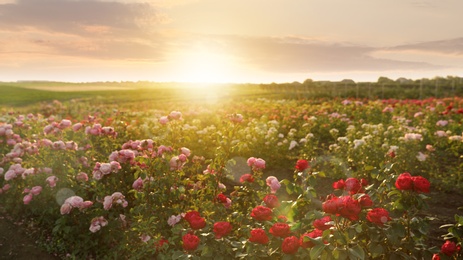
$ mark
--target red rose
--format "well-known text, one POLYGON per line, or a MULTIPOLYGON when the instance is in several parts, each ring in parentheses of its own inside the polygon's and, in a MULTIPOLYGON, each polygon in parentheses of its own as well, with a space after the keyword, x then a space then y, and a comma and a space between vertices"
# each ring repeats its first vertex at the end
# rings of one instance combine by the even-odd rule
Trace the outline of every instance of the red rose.
POLYGON ((272 209, 269 208, 264 206, 259 205, 253 209, 251 213, 251 217, 258 221, 262 221, 271 220, 272 218, 272 213, 273 215, 272 209))
POLYGON ((290 233, 290 229, 289 225, 285 223, 278 222, 274 224, 273 225, 269 231, 273 236, 282 238, 287 237, 290 233))
POLYGON ((411 176, 413 183, 413 189, 415 192, 428 193, 429 193, 430 183, 427 179, 421 176, 413 176, 412 178, 411 176))
POLYGON ((300 238, 300 245, 304 248, 309 248, 314 246, 314 243, 309 239, 308 238, 313 238, 314 239, 318 237, 321 237, 323 232, 322 231, 322 230, 315 229, 315 230, 309 233, 307 233, 303 234, 300 238), (306 238, 304 237, 309 237, 307 238, 306 238))
POLYGON ((299 240, 298 238, 294 236, 290 236, 285 238, 282 243, 282 249, 283 253, 288 254, 294 254, 298 251, 300 244, 299 245, 299 240))
POLYGON ((362 186, 359 180, 355 178, 347 178, 345 182, 345 190, 350 192, 351 194, 355 194, 359 192, 361 190, 362 186))
POLYGON ((154 246, 156 247, 156 251, 161 250, 162 250, 162 248, 164 244, 168 244, 168 240, 164 238, 162 238, 159 240, 154 242, 154 246))
POLYGON ((327 200, 322 204, 322 208, 325 213, 333 214, 337 214, 338 212, 339 205, 341 205, 341 202, 339 198, 335 196, 333 196, 327 200))
POLYGON ((195 230, 203 228, 206 226, 206 222, 204 218, 194 215, 196 216, 191 217, 189 221, 190 227, 195 230))
POLYGON ((252 174, 251 174, 247 173, 249 174, 243 174, 240 178, 240 182, 242 183, 247 182, 251 183, 254 182, 254 176, 253 178, 252 174))
POLYGON ((222 203, 227 203, 227 196, 221 193, 217 195, 217 200, 222 203))
POLYGON ((232 229, 232 225, 228 222, 216 222, 213 227, 213 231, 215 234, 215 238, 218 239, 230 233, 232 229))
POLYGON ((189 234, 185 234, 182 238, 183 244, 183 249, 190 251, 195 250, 198 246, 200 242, 200 238, 195 235, 191 234, 187 233, 189 234))
POLYGON ((440 256, 438 255, 440 254, 433 254, 433 255, 431 260, 441 260, 440 256))
POLYGON ((314 227, 319 230, 326 230, 332 227, 334 225, 328 224, 328 223, 332 221, 330 216, 326 216, 319 219, 314 220, 313 223, 314 227))
POLYGON ((448 256, 451 256, 457 252, 457 248, 456 244, 452 241, 448 240, 447 239, 443 245, 442 244, 441 251, 442 253, 448 256))
POLYGON ((358 201, 349 196, 344 196, 340 198, 342 204, 339 208, 339 214, 343 217, 347 218, 352 221, 358 220, 359 218, 359 214, 361 211, 361 207, 358 201))
POLYGON ((400 190, 409 190, 413 189, 413 181, 411 176, 410 173, 407 172, 400 174, 395 183, 396 188, 400 190))
POLYGON ((280 204, 276 195, 272 194, 269 194, 265 196, 263 200, 266 205, 270 208, 274 208, 279 206, 280 204))
POLYGON ((308 168, 309 168, 309 164, 307 160, 305 160, 301 159, 297 161, 296 164, 295 168, 299 171, 303 171, 308 168))
POLYGON ((377 208, 370 210, 367 214, 367 220, 371 222, 380 226, 383 226, 386 222, 390 220, 389 213, 388 211, 383 208, 377 208))
POLYGON ((358 200, 362 208, 365 208, 373 206, 373 202, 368 194, 363 194, 358 200))
POLYGON ((344 189, 345 187, 345 181, 341 179, 341 180, 338 181, 333 183, 333 185, 332 185, 334 189, 344 189))
POLYGON ((363 178, 360 180, 361 185, 363 186, 367 186, 368 184, 368 180, 367 180, 363 178))
POLYGON ((200 215, 198 211, 196 211, 192 210, 192 211, 187 212, 183 218, 187 221, 190 222, 190 219, 194 216, 200 217, 200 215))
POLYGON ((250 242, 262 244, 267 244, 269 241, 269 239, 267 235, 263 229, 259 228, 254 228, 256 229, 251 230, 250 235, 251 235, 249 239, 250 242))

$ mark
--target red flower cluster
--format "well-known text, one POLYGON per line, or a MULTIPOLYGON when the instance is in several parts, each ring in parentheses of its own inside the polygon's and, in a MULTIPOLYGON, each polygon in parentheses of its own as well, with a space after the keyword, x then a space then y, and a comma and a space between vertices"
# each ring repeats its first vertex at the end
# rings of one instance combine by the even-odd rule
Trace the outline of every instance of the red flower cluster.
POLYGON ((228 234, 232 231, 232 225, 228 222, 216 222, 213 227, 213 231, 216 239, 219 239, 228 234))
POLYGON ((272 209, 264 206, 259 205, 253 209, 251 213, 251 217, 258 221, 267 221, 272 219, 273 212, 272 209))
POLYGON ((296 163, 296 164, 295 168, 299 171, 303 171, 308 168, 310 167, 309 163, 308 161, 303 159, 299 159, 296 163))
POLYGON ((190 211, 185 214, 184 219, 189 223, 191 228, 195 230, 203 228, 206 226, 206 222, 205 219, 200 216, 199 212, 195 211, 190 211))
POLYGON ((351 196, 344 196, 338 197, 330 195, 329 199, 325 201, 322 205, 323 211, 326 213, 339 215, 348 219, 354 221, 359 219, 359 214, 362 208, 358 200, 353 199, 351 196))
POLYGON ((342 189, 349 192, 351 194, 356 194, 364 191, 363 187, 368 185, 368 182, 364 179, 358 180, 360 179, 354 178, 347 178, 345 181, 342 179, 338 181, 333 183, 333 188, 336 189, 342 189))
POLYGON ((400 190, 412 190, 419 193, 429 193, 430 186, 430 182, 425 178, 421 176, 412 176, 407 172, 400 174, 395 183, 396 188, 400 190))

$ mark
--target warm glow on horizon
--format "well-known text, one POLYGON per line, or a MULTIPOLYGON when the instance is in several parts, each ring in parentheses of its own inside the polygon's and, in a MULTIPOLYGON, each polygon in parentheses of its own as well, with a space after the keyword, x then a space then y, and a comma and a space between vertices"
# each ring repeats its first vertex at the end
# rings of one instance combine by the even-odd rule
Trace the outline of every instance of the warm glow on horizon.
POLYGON ((233 81, 232 68, 233 65, 230 60, 224 55, 204 50, 200 50, 202 51, 186 53, 179 58, 179 66, 177 71, 178 81, 196 83, 225 83, 233 81))

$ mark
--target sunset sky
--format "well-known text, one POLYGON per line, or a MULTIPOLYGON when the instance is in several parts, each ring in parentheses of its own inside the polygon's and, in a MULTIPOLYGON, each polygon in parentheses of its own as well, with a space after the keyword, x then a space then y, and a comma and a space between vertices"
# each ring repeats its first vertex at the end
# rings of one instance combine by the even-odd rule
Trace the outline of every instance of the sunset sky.
POLYGON ((463 76, 463 1, 456 0, 245 0, 21 0, 0 0, 0 81, 33 80, 46 80, 79 82, 100 81, 170 81, 259 83, 304 81, 309 78, 316 80, 333 80, 352 79, 356 81, 376 81, 381 75, 394 79, 401 77, 412 78, 443 76, 463 76))

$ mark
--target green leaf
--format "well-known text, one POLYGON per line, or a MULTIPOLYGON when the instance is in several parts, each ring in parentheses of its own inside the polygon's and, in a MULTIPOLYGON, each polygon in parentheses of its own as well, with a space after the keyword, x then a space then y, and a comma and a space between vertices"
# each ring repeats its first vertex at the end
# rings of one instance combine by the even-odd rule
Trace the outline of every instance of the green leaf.
POLYGON ((349 253, 349 255, 355 258, 356 259, 365 259, 365 253, 363 249, 360 246, 356 245, 357 246, 348 249, 349 253))
POLYGON ((325 249, 326 245, 322 244, 321 244, 314 246, 310 251, 310 259, 317 259, 323 251, 325 249))
POLYGON ((382 248, 381 244, 377 243, 371 243, 369 247, 369 250, 374 257, 382 255, 384 253, 383 246, 382 248))
POLYGON ((346 250, 344 249, 339 248, 335 248, 332 252, 332 256, 337 260, 344 260, 348 258, 348 255, 346 250))

